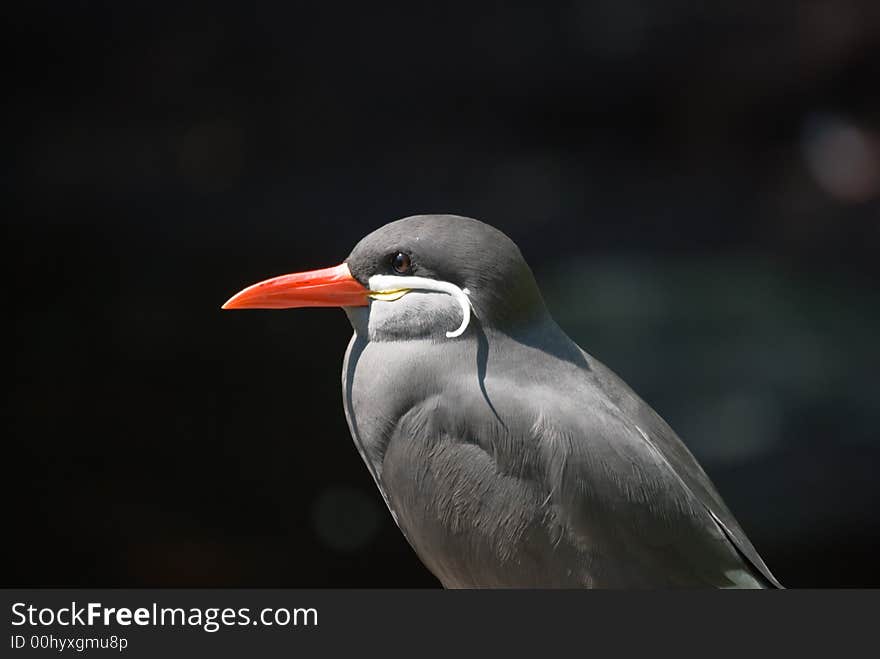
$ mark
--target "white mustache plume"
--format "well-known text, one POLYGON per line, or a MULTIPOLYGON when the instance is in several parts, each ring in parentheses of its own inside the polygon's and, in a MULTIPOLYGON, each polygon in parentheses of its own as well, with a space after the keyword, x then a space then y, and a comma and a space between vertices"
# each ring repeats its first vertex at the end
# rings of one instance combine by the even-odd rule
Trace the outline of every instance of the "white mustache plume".
POLYGON ((376 293, 373 297, 380 300, 391 301, 398 299, 411 290, 418 290, 438 292, 450 295, 458 302, 462 312, 462 322, 456 330, 446 332, 446 338, 454 338, 462 335, 468 327, 471 314, 471 304, 468 296, 470 291, 466 288, 463 289, 454 284, 449 282, 420 277, 384 275, 373 275, 368 281, 370 290, 376 293))

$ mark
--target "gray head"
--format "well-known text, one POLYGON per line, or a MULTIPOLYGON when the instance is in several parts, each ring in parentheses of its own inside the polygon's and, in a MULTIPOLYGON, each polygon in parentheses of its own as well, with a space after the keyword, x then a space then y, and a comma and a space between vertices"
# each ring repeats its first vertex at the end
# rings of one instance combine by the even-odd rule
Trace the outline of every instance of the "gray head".
POLYGON ((466 333, 474 315, 482 327, 502 331, 512 331, 547 317, 546 309, 532 273, 515 244, 499 230, 473 219, 451 215, 422 215, 405 218, 388 224, 361 239, 343 264, 330 268, 279 276, 253 285, 241 291, 224 304, 225 309, 252 308, 287 308, 309 306, 339 306, 344 308, 358 333, 372 340, 396 340, 414 338, 455 338, 466 333))
POLYGON ((349 308, 349 316, 357 328, 368 326, 371 339, 391 338, 456 336, 458 330, 465 334, 469 320, 464 318, 463 305, 470 306, 480 324, 500 330, 509 329, 545 317, 546 310, 534 277, 516 244, 500 231, 474 219, 452 215, 418 215, 391 222, 368 235, 357 244, 346 261, 353 277, 374 293, 369 309, 349 308))

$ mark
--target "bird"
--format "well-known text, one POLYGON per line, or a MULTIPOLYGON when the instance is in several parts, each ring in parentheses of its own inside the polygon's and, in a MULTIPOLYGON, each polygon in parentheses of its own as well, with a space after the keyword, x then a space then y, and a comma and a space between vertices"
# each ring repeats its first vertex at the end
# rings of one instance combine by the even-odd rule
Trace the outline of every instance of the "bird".
POLYGON ((354 329, 341 369, 343 408, 352 438, 396 524, 422 562, 445 588, 597 588, 601 589, 782 588, 740 526, 697 460, 670 426, 615 373, 577 345, 551 317, 533 273, 517 245, 500 230, 475 219, 454 215, 414 215, 386 224, 361 239, 341 265, 269 278, 244 289, 226 301, 222 309, 342 307, 354 329))

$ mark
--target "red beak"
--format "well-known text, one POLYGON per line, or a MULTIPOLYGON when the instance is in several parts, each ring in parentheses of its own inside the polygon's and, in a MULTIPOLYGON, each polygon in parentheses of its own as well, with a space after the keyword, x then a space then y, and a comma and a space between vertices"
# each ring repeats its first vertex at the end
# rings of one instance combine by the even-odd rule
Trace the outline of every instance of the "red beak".
POLYGON ((364 306, 368 304, 368 295, 370 291, 352 276, 347 263, 334 267, 279 276, 251 285, 230 298, 221 308, 226 309, 240 309, 247 308, 278 309, 302 307, 333 307, 364 306))

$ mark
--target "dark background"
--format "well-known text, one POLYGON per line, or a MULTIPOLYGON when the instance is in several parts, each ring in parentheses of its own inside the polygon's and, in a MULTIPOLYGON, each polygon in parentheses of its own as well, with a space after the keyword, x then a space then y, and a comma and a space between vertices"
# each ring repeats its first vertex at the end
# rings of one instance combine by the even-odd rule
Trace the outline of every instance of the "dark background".
POLYGON ((5 11, 6 76, 4 307, 9 385, 4 402, 5 540, 4 585, 161 586, 435 586, 390 519, 349 437, 341 407, 339 368, 351 327, 339 310, 220 313, 219 304, 244 285, 279 273, 337 264, 362 235, 392 219, 420 212, 454 212, 490 221, 519 242, 558 321, 585 348, 616 370, 677 429, 701 461, 776 575, 788 586, 880 586, 880 454, 878 256, 880 225, 880 7, 875 0, 724 2, 606 0, 519 5, 343 3, 294 4, 32 3, 5 11))

